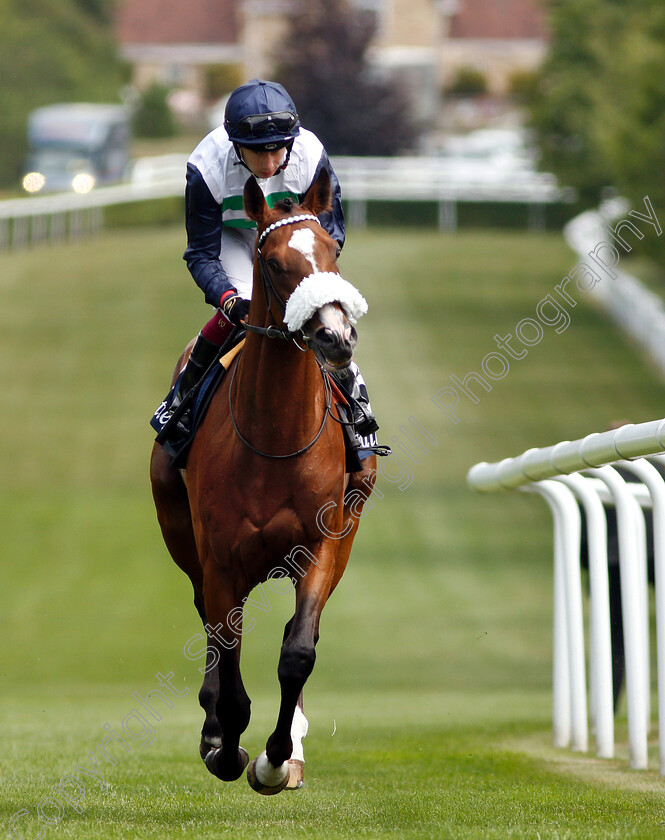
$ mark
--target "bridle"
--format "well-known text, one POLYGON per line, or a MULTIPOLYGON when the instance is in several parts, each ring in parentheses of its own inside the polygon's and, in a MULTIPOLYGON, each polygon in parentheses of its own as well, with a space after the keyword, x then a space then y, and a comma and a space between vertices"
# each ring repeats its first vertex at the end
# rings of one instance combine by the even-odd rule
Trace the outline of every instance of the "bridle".
MULTIPOLYGON (((271 299, 274 299, 283 319, 286 308, 286 303, 276 289, 261 250, 270 233, 282 227, 307 221, 313 221, 320 225, 318 217, 312 214, 302 214, 295 216, 290 216, 272 223, 260 234, 257 244, 257 255, 268 312, 271 312, 271 299)), ((245 322, 245 330, 272 338, 279 338, 285 340, 295 340, 299 338, 307 345, 307 340, 301 330, 293 332, 282 329, 276 326, 260 327, 245 322)))
MULTIPOLYGON (((255 454, 271 459, 289 459, 303 454, 313 447, 323 433, 328 417, 343 425, 353 425, 334 417, 331 410, 332 402, 332 385, 322 363, 316 354, 324 385, 325 395, 325 409, 321 425, 312 440, 302 448, 287 454, 274 454, 263 452, 251 444, 240 431, 233 412, 232 399, 233 387, 238 364, 234 366, 229 385, 229 413, 233 428, 240 441, 255 454)), ((257 255, 268 312, 271 312, 271 298, 274 300, 283 318, 286 308, 286 303, 275 287, 261 250, 270 233, 284 226, 313 220, 320 225, 319 219, 314 214, 301 214, 296 216, 290 216, 272 223, 260 235, 257 242, 257 255)), ((299 350, 306 351, 311 345, 301 329, 294 332, 276 326, 260 327, 245 322, 245 330, 270 338, 278 338, 284 340, 292 340, 299 350), (298 337, 305 346, 301 347, 298 341, 298 337)))

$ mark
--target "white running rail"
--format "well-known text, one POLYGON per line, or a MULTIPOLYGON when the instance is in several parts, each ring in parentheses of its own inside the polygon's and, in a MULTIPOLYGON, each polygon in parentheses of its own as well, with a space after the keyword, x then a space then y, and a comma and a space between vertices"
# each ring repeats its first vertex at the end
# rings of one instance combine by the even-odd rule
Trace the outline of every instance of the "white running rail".
POLYGON ((609 758, 614 756, 614 732, 605 504, 616 505, 624 634, 630 766, 635 769, 648 768, 647 743, 650 718, 649 635, 645 527, 641 507, 653 508, 660 773, 665 776, 665 481, 651 462, 665 463, 665 418, 600 433, 594 433, 575 441, 563 441, 548 447, 528 450, 518 456, 494 463, 479 463, 471 468, 466 479, 473 489, 485 493, 519 489, 540 494, 550 506, 554 520, 554 614, 553 729, 555 745, 585 752, 588 747, 588 728, 585 651, 580 570, 580 506, 585 512, 588 530, 590 602, 589 641, 591 712, 598 756, 609 758), (637 477, 638 483, 626 482, 614 467, 630 471, 637 477))
MULTIPOLYGON (((364 226, 367 221, 367 201, 435 201, 438 208, 438 224, 441 229, 454 230, 457 226, 457 202, 479 202, 523 203, 529 208, 528 223, 531 228, 543 227, 545 205, 574 200, 574 192, 568 188, 560 188, 551 174, 525 170, 502 172, 483 167, 462 167, 448 158, 413 157, 373 158, 333 157, 332 162, 341 184, 344 198, 347 203, 349 226, 364 226)), ((137 159, 134 163, 129 183, 95 189, 85 195, 70 193, 16 198, 0 202, 0 249, 78 238, 88 233, 96 233, 103 225, 103 208, 115 204, 136 202, 160 198, 184 196, 187 155, 170 154, 137 159)))

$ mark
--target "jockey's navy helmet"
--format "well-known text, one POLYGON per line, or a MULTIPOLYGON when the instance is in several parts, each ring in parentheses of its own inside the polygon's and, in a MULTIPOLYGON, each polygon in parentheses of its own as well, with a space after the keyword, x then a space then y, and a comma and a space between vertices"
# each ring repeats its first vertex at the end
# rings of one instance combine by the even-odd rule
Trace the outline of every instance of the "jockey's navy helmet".
POLYGON ((280 148, 292 142, 299 133, 300 122, 294 103, 283 86, 275 82, 254 79, 234 90, 230 96, 225 109, 224 125, 230 140, 241 146, 257 150, 268 150, 280 148))

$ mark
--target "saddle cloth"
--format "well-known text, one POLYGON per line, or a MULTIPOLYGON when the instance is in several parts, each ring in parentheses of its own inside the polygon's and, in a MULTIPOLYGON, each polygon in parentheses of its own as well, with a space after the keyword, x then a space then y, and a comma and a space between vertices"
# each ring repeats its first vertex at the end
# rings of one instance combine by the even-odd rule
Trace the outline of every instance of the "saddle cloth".
MULTIPOLYGON (((181 426, 176 425, 162 445, 172 456, 174 465, 180 468, 185 468, 188 454, 196 433, 204 418, 211 399, 227 371, 221 362, 212 366, 198 388, 190 410, 190 423, 191 431, 184 433, 181 426)), ((372 454, 372 448, 378 445, 376 433, 365 436, 356 435, 348 424, 342 427, 345 432, 346 468, 347 472, 354 472, 363 470, 361 462, 372 454)), ((172 388, 153 414, 149 424, 159 434, 170 417, 170 409, 182 375, 182 370, 172 388)), ((352 420, 352 413, 346 396, 339 385, 330 374, 326 373, 331 384, 334 406, 340 419, 347 423, 352 420)), ((220 362, 225 361, 228 357, 224 356, 220 362)))

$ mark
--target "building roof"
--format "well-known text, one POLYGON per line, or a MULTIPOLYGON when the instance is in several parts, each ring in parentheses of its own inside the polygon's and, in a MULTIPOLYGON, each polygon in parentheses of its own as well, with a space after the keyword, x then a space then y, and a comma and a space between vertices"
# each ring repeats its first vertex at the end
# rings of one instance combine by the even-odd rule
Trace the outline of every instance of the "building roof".
POLYGON ((116 18, 116 28, 119 41, 124 44, 234 44, 238 42, 239 28, 237 9, 239 0, 120 0, 116 18))
POLYGON ((535 39, 542 40, 546 39, 545 17, 540 0, 458 0, 458 11, 451 16, 449 37, 461 39, 535 39))

